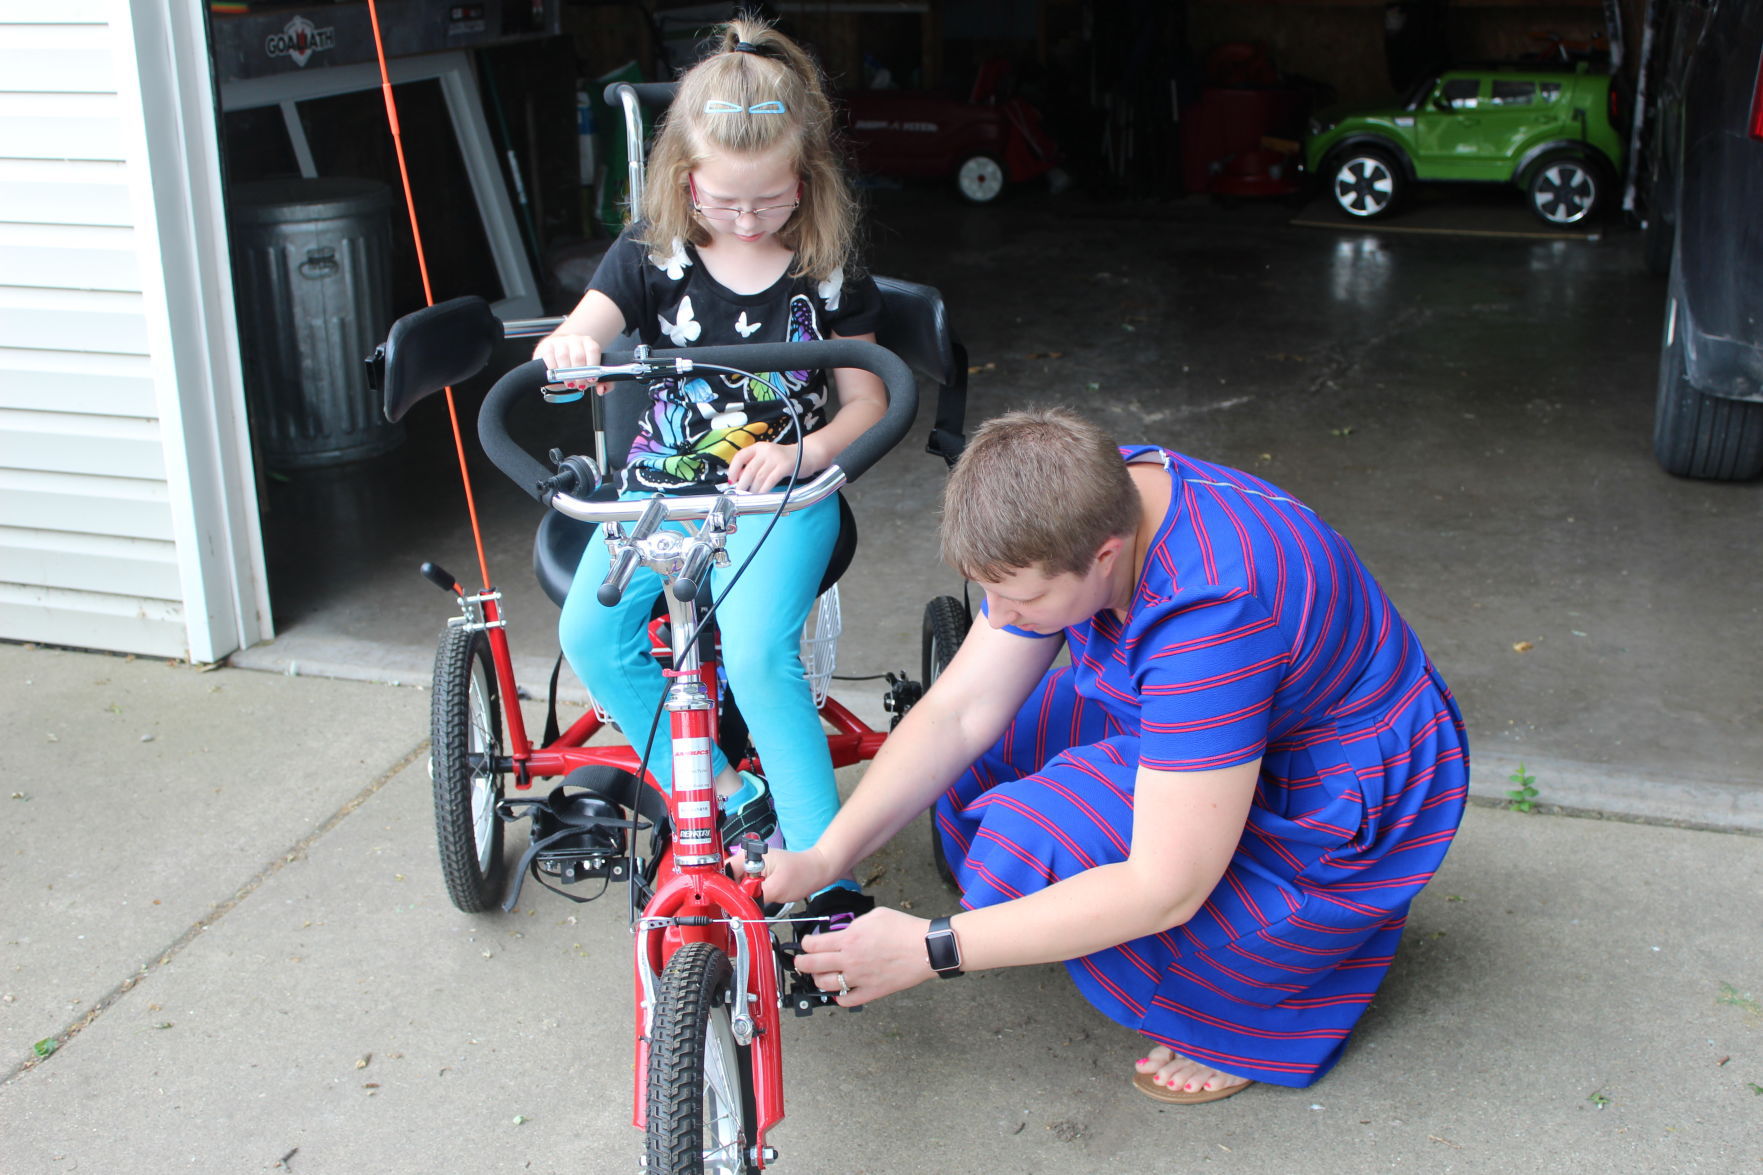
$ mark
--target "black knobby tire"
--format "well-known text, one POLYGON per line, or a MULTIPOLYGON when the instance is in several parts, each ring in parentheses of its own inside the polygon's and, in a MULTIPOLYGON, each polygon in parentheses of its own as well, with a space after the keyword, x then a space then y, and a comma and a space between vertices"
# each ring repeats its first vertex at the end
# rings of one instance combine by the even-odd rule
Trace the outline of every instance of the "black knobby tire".
POLYGON ((1555 227, 1576 227, 1593 224, 1603 209, 1607 187, 1606 170, 1595 160, 1569 150, 1545 156, 1532 167, 1526 187, 1528 201, 1534 214, 1545 223, 1555 227))
POLYGON ((650 1038, 646 1079, 647 1171, 650 1175, 745 1175, 753 1170, 747 1151, 753 1144, 754 1109, 749 1051, 733 1042, 730 1008, 730 963, 725 953, 704 942, 682 945, 669 960, 661 977, 650 1038))
POLYGON ((436 655, 431 703, 431 743, 430 764, 440 862, 451 901, 463 913, 486 911, 500 902, 504 828, 494 809, 503 796, 503 781, 494 764, 503 751, 498 683, 483 632, 451 627, 442 636, 436 655))
POLYGON ((1668 303, 1666 337, 1662 347, 1656 403, 1653 442, 1655 459, 1666 472, 1678 477, 1725 480, 1748 480, 1763 473, 1763 403, 1730 399, 1702 393, 1686 380, 1681 322, 1672 323, 1678 307, 1675 298, 1668 303))
MULTIPOLYGON (((935 597, 926 607, 923 624, 922 683, 927 692, 944 671, 967 634, 971 623, 964 604, 952 596, 935 597)), ((936 825, 933 809, 930 831, 932 857, 938 875, 951 889, 960 890, 945 854, 942 837, 936 825)))
POLYGON ((970 623, 965 607, 961 601, 949 596, 940 596, 928 602, 924 615, 922 638, 921 681, 927 692, 948 665, 967 633, 970 623))
POLYGON ((1325 170, 1330 195, 1341 212, 1356 220, 1371 219, 1387 215, 1401 205, 1406 194, 1407 178, 1402 166, 1391 152, 1376 147, 1347 148, 1335 156, 1325 170))

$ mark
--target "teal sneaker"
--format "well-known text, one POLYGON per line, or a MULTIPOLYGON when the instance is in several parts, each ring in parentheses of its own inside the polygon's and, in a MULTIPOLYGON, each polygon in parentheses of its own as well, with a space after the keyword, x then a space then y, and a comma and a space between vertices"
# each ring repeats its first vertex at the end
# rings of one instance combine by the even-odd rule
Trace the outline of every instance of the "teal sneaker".
POLYGON ((742 787, 722 801, 722 833, 724 845, 733 850, 747 837, 756 836, 764 841, 773 837, 777 828, 777 819, 768 785, 764 778, 751 772, 741 771, 742 787))

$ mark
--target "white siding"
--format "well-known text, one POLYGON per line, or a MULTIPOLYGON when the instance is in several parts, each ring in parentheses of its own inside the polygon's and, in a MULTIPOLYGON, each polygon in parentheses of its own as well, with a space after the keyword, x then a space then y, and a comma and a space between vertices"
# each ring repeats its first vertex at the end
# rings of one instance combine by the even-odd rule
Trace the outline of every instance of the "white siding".
POLYGON ((268 621, 243 433, 223 234, 218 225, 218 172, 200 0, 0 0, 0 637, 210 660, 267 635, 268 621))

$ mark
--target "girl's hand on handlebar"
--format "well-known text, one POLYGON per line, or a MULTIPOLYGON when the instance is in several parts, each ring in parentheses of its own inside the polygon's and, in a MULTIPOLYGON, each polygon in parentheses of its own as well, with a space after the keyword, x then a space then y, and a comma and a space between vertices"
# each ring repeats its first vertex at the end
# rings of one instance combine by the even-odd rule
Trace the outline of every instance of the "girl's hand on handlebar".
MULTIPOLYGON (((773 489, 796 469, 797 445, 758 442, 738 451, 729 463, 728 481, 733 487, 746 492, 765 492, 773 489)), ((807 477, 819 472, 819 467, 812 464, 810 448, 803 445, 800 476, 807 477)))
MULTIPOLYGON (((602 356, 602 348, 597 340, 591 336, 566 332, 559 330, 540 340, 533 351, 533 358, 543 360, 549 370, 598 365, 602 356)), ((605 382, 593 384, 593 391, 604 396, 611 386, 605 382)), ((580 389, 590 386, 583 380, 566 381, 569 387, 580 389)))

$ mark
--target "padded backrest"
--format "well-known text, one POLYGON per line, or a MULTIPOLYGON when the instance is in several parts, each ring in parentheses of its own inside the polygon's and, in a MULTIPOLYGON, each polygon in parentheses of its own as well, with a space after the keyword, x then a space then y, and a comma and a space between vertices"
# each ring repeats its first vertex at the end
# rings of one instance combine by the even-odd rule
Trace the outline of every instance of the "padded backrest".
POLYGON ((504 336, 503 327, 484 299, 470 295, 429 306, 399 318, 389 330, 387 339, 368 362, 378 373, 383 391, 385 415, 389 421, 398 422, 417 401, 443 388, 459 384, 482 370, 504 336))
POLYGON ((883 312, 877 331, 877 341, 899 356, 917 374, 941 389, 955 384, 955 346, 941 294, 933 287, 900 279, 878 276, 874 279, 882 296, 883 312))

